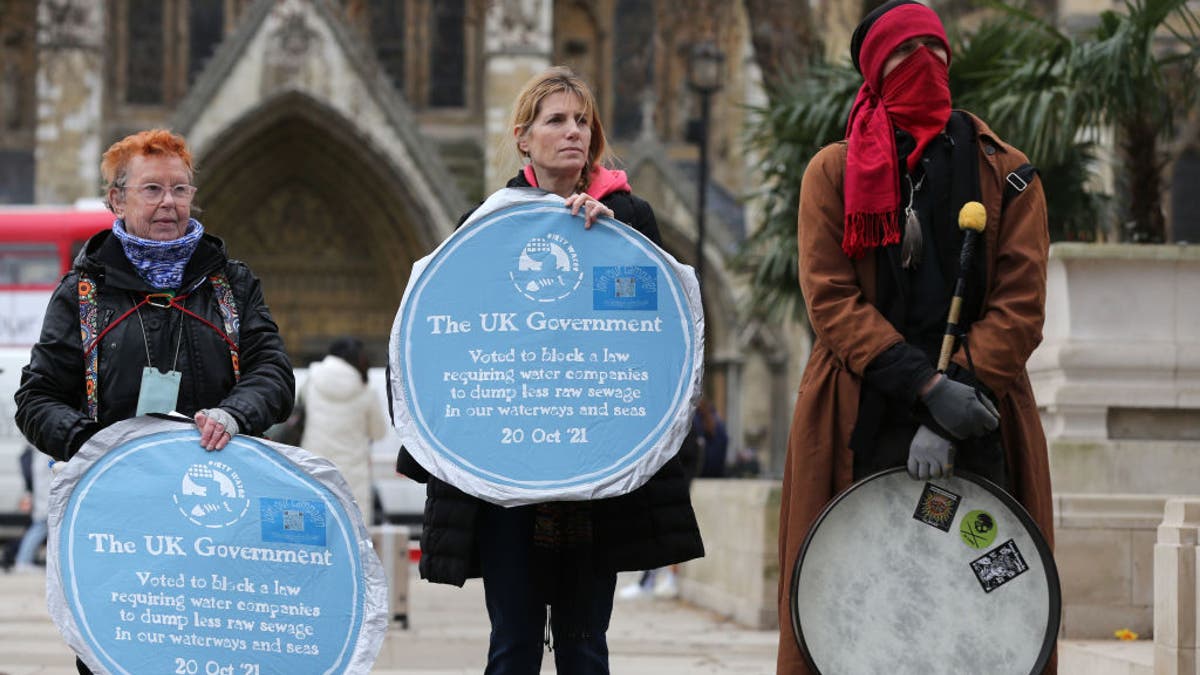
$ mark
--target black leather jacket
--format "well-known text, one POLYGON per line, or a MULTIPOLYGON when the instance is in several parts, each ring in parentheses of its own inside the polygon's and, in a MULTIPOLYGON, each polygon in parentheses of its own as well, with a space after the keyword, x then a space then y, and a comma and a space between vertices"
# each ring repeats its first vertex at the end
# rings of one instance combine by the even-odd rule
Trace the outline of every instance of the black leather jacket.
POLYGON ((102 331, 153 290, 137 274, 115 236, 108 230, 92 237, 76 259, 73 270, 64 276, 48 305, 39 341, 33 348, 15 397, 17 404, 16 421, 23 435, 41 451, 59 459, 68 459, 89 437, 108 425, 135 416, 143 368, 149 363, 163 371, 173 369, 182 373, 176 411, 189 416, 202 409, 222 406, 236 418, 240 433, 258 434, 289 415, 294 401, 295 378, 278 329, 264 301, 260 282, 244 263, 227 258, 222 240, 205 234, 186 267, 181 288, 187 290, 183 305, 218 328, 224 324, 209 276, 222 271, 231 285, 237 308, 240 380, 235 381, 229 346, 213 328, 177 310, 146 305, 111 328, 98 346, 99 420, 87 417, 84 358, 81 342, 78 284, 82 271, 96 284, 97 328, 102 331))

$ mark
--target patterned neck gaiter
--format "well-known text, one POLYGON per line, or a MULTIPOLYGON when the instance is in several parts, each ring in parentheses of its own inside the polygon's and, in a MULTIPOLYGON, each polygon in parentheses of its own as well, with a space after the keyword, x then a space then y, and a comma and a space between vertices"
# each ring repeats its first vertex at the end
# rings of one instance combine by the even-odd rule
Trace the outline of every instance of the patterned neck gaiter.
POLYGON ((178 289, 181 284, 184 270, 204 233, 204 229, 201 223, 194 219, 189 219, 188 226, 184 236, 176 240, 166 241, 147 240, 128 233, 125 229, 123 219, 119 219, 114 222, 113 229, 114 234, 121 243, 126 256, 144 281, 155 289, 171 290, 178 289))

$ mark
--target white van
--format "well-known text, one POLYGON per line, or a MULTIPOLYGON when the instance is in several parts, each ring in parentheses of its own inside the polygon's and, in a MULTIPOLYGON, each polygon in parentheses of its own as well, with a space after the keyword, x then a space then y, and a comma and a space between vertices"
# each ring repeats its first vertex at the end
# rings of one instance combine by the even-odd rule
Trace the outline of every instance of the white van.
POLYGON ((97 202, 89 201, 73 206, 0 206, 0 540, 19 536, 29 519, 19 509, 24 487, 18 457, 27 443, 16 427, 14 394, 19 384, 21 368, 29 362, 30 349, 38 338, 46 306, 62 275, 69 269, 76 254, 90 236, 111 226, 113 216, 97 202))
POLYGON ((19 508, 25 488, 19 465, 19 457, 27 442, 16 427, 14 418, 16 405, 13 397, 19 384, 21 368, 29 361, 29 349, 0 347, 0 541, 20 536, 28 522, 27 514, 22 513, 19 508))

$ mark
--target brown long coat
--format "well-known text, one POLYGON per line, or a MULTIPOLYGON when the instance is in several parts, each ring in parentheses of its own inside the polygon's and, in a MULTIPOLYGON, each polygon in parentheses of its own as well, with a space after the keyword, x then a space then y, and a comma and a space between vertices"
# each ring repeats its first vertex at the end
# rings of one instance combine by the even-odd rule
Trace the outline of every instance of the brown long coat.
MULTIPOLYGON (((825 146, 809 163, 802 182, 798 224, 799 278, 816 339, 800 385, 792 422, 783 481, 779 545, 781 569, 779 591, 780 640, 777 669, 779 674, 802 675, 809 673, 792 631, 790 585, 794 564, 810 526, 833 497, 852 483, 852 456, 848 443, 857 418, 862 373, 871 361, 904 338, 874 306, 877 268, 873 254, 852 261, 842 251, 845 142, 825 146)), ((1046 444, 1024 363, 1042 338, 1049 240, 1044 195, 1038 179, 1001 210, 1005 176, 1028 160, 1022 152, 1002 142, 980 119, 972 117, 977 127, 982 200, 986 209, 987 288, 983 314, 972 326, 968 339, 977 376, 999 397, 1002 436, 1016 498, 1025 507, 1053 546, 1051 489, 1046 444)), ((966 365, 960 349, 954 360, 966 365)))

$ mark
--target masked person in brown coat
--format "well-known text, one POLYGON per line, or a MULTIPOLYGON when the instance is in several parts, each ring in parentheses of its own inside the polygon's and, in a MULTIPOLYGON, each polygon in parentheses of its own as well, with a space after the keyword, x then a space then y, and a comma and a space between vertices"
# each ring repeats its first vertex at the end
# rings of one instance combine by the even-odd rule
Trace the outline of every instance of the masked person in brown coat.
POLYGON ((825 147, 810 161, 802 182, 798 225, 799 279, 816 340, 799 388, 790 434, 781 503, 778 672, 793 675, 809 672, 790 625, 792 572, 808 530, 832 497, 858 479, 887 468, 906 466, 915 480, 947 475, 958 467, 986 477, 1014 494, 1052 543, 1051 491, 1045 441, 1024 363, 1042 338, 1048 241, 1044 193, 1026 158, 970 113, 952 110, 948 82, 950 49, 937 14, 917 2, 893 0, 868 15, 854 32, 850 51, 864 81, 849 117, 846 140, 825 147), (983 202, 988 220, 966 279, 967 292, 960 322, 966 331, 944 375, 934 369, 958 270, 962 237, 956 216, 967 201, 983 202))

